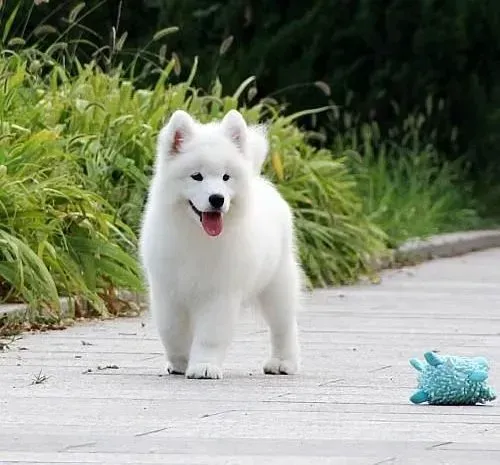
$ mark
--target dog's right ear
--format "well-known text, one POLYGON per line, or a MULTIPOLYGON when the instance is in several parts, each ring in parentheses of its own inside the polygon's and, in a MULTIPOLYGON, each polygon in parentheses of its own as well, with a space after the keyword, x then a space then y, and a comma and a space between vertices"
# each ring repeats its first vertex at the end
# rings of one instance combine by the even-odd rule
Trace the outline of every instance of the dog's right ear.
POLYGON ((159 135, 159 151, 162 155, 169 156, 177 156, 181 151, 183 146, 187 140, 193 136, 194 130, 194 122, 191 116, 186 112, 182 110, 177 110, 172 115, 166 126, 164 126, 159 135))

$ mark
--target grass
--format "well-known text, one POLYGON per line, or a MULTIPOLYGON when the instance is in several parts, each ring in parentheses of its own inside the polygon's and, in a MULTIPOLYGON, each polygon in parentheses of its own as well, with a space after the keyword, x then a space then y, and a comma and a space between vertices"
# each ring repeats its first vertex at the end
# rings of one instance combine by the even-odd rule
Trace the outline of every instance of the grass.
POLYGON ((139 289, 141 285, 138 267, 125 248, 132 245, 135 238, 130 228, 117 219, 115 212, 104 197, 89 189, 85 173, 82 169, 79 150, 81 134, 75 132, 71 138, 65 136, 61 127, 50 122, 50 114, 43 102, 44 94, 44 82, 28 69, 29 62, 18 56, 4 57, 0 59, 0 123, 3 127, 0 142, 0 171, 2 178, 2 189, 0 193, 0 274, 6 300, 24 300, 35 306, 47 305, 57 309, 60 295, 80 295, 92 303, 96 309, 103 310, 102 300, 97 293, 109 284, 139 289))
POLYGON ((94 308, 103 310, 102 300, 97 293, 108 284, 139 289, 141 285, 138 268, 135 262, 119 243, 124 242, 133 243, 134 237, 130 229, 118 220, 113 210, 101 196, 85 188, 85 182, 76 154, 71 153, 70 143, 47 129, 37 130, 25 120, 26 126, 16 124, 14 129, 5 128, 0 144, 0 164, 3 168, 2 187, 0 194, 0 272, 5 301, 25 301, 37 307, 44 304, 58 310, 60 296, 80 295, 93 304, 94 308))
MULTIPOLYGON (((224 96, 221 85, 217 82, 208 95, 192 87, 195 68, 188 82, 170 86, 167 81, 176 63, 172 61, 163 71, 155 86, 150 89, 137 89, 120 74, 111 75, 103 73, 94 67, 86 67, 74 78, 65 75, 63 84, 44 96, 47 102, 57 101, 58 114, 53 116, 53 124, 62 124, 62 114, 65 121, 64 133, 84 132, 85 136, 81 138, 81 159, 87 179, 87 185, 107 199, 116 209, 118 217, 137 232, 152 166, 156 133, 169 115, 178 108, 184 109, 203 122, 222 117, 229 109, 237 108, 240 95, 252 84, 252 79, 247 80, 234 95, 224 96)), ((383 234, 362 215, 362 202, 355 192, 355 179, 347 170, 345 160, 326 150, 318 150, 308 143, 306 135, 293 124, 298 115, 282 117, 278 108, 262 103, 249 108, 238 107, 249 122, 256 122, 264 118, 270 126, 271 151, 273 155, 265 166, 265 173, 274 180, 295 211, 302 262, 312 285, 323 285, 351 282, 361 273, 367 271, 368 257, 382 247, 383 234)))
POLYGON ((41 369, 40 372, 36 375, 34 375, 32 380, 31 385, 37 385, 42 384, 48 380, 49 378, 50 377, 44 374, 43 373, 41 369))
MULTIPOLYGON (((484 220, 478 215, 472 185, 466 182, 466 170, 462 161, 450 162, 444 161, 432 146, 423 144, 414 133, 411 139, 404 137, 405 145, 401 145, 401 141, 389 140, 381 140, 378 134, 377 124, 361 125, 342 139, 337 139, 337 149, 349 154, 349 167, 358 180, 358 194, 363 200, 363 210, 367 217, 387 234, 387 245, 392 248, 396 247, 411 238, 423 238, 430 235, 454 231, 475 229, 485 224, 484 220)), ((410 127, 404 135, 405 137, 414 130, 410 127)))
POLYGON ((384 250, 385 235, 363 212, 363 202, 358 192, 356 176, 349 170, 346 158, 326 150, 317 150, 305 143, 305 135, 294 126, 289 124, 290 118, 277 119, 271 130, 272 154, 266 166, 266 173, 277 185, 282 194, 293 207, 302 262, 313 285, 345 284, 355 282, 362 274, 371 273, 369 265, 373 256, 384 250))
MULTIPOLYGON (((53 311, 57 322, 60 296, 70 296, 81 309, 85 305, 95 314, 105 315, 113 306, 113 290, 119 287, 136 291, 142 288, 141 274, 136 259, 137 232, 153 162, 156 134, 168 116, 176 109, 183 108, 202 121, 219 118, 231 108, 237 108, 240 94, 253 82, 251 78, 233 95, 225 96, 218 82, 208 94, 191 87, 191 80, 173 86, 168 79, 176 63, 172 60, 162 71, 155 85, 148 89, 138 89, 119 68, 107 74, 94 64, 83 65, 73 63, 79 72, 70 74, 62 63, 31 49, 17 53, 4 51, 0 56, 0 122, 2 129, 0 140, 0 174, 3 182, 0 194, 0 295, 4 301, 25 301, 34 309, 45 308, 44 315, 53 311)), ((300 254, 310 284, 316 286, 352 282, 361 274, 369 272, 369 258, 383 247, 384 234, 363 215, 361 199, 356 191, 356 181, 344 159, 327 150, 318 150, 308 143, 307 136, 294 125, 297 115, 284 117, 276 106, 262 103, 249 108, 239 107, 250 123, 264 119, 269 122, 272 154, 265 167, 266 175, 272 178, 295 211, 300 254)))

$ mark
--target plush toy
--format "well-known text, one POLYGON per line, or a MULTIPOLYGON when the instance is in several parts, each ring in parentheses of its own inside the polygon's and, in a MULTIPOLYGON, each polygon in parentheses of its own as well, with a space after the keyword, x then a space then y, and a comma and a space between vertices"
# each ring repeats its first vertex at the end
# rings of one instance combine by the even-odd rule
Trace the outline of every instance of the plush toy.
POLYGON ((478 403, 483 404, 496 398, 495 392, 487 383, 489 367, 487 360, 482 357, 467 358, 463 357, 439 355, 434 352, 426 352, 424 356, 427 364, 415 358, 410 360, 411 365, 420 372, 418 378, 418 390, 410 397, 410 401, 416 404, 427 402, 434 405, 474 405, 478 403))

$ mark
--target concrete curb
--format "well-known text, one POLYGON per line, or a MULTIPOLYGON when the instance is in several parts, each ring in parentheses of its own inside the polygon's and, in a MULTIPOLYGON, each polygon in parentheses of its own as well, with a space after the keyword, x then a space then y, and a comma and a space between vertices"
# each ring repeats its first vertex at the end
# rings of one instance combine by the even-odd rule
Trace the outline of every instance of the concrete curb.
POLYGON ((491 248, 500 247, 500 229, 450 233, 431 236, 425 239, 413 239, 408 241, 394 251, 392 259, 396 263, 410 263, 421 262, 438 258, 444 258, 458 256, 476 251, 485 250, 491 248))
MULTIPOLYGON (((417 263, 437 258, 452 257, 490 248, 500 247, 500 228, 499 229, 485 230, 453 233, 431 236, 425 239, 411 239, 397 249, 389 252, 386 256, 376 258, 373 262, 373 267, 377 272, 398 264, 417 263)), ((27 312, 28 308, 23 304, 2 304, 0 308, 0 319, 13 314, 27 312)), ((127 291, 121 291, 118 296, 123 300, 134 301, 140 304, 145 303, 145 296, 127 291)), ((61 300, 62 313, 68 315, 72 307, 71 299, 65 298, 61 300)))
MULTIPOLYGON (((27 305, 23 303, 14 303, 10 304, 0 304, 0 321, 8 315, 11 315, 25 313, 29 311, 29 309, 27 305)), ((141 294, 125 290, 118 292, 118 298, 124 301, 131 302, 136 302, 138 305, 146 303, 146 296, 141 294)), ((64 318, 73 314, 74 308, 74 299, 65 297, 60 299, 61 315, 64 318)))

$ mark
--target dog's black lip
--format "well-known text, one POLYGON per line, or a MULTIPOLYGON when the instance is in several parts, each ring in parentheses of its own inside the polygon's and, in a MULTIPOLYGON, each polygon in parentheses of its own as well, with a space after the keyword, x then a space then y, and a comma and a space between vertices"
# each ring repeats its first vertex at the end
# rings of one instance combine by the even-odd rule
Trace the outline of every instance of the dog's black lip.
POLYGON ((194 212, 199 216, 200 222, 202 219, 202 212, 197 209, 193 203, 189 200, 189 204, 194 212))
MULTIPOLYGON (((189 204, 194 212, 199 216, 200 221, 202 221, 202 212, 196 208, 194 204, 189 199, 189 204)), ((213 213, 217 213, 221 214, 222 212, 219 210, 211 210, 208 212, 213 213)))

